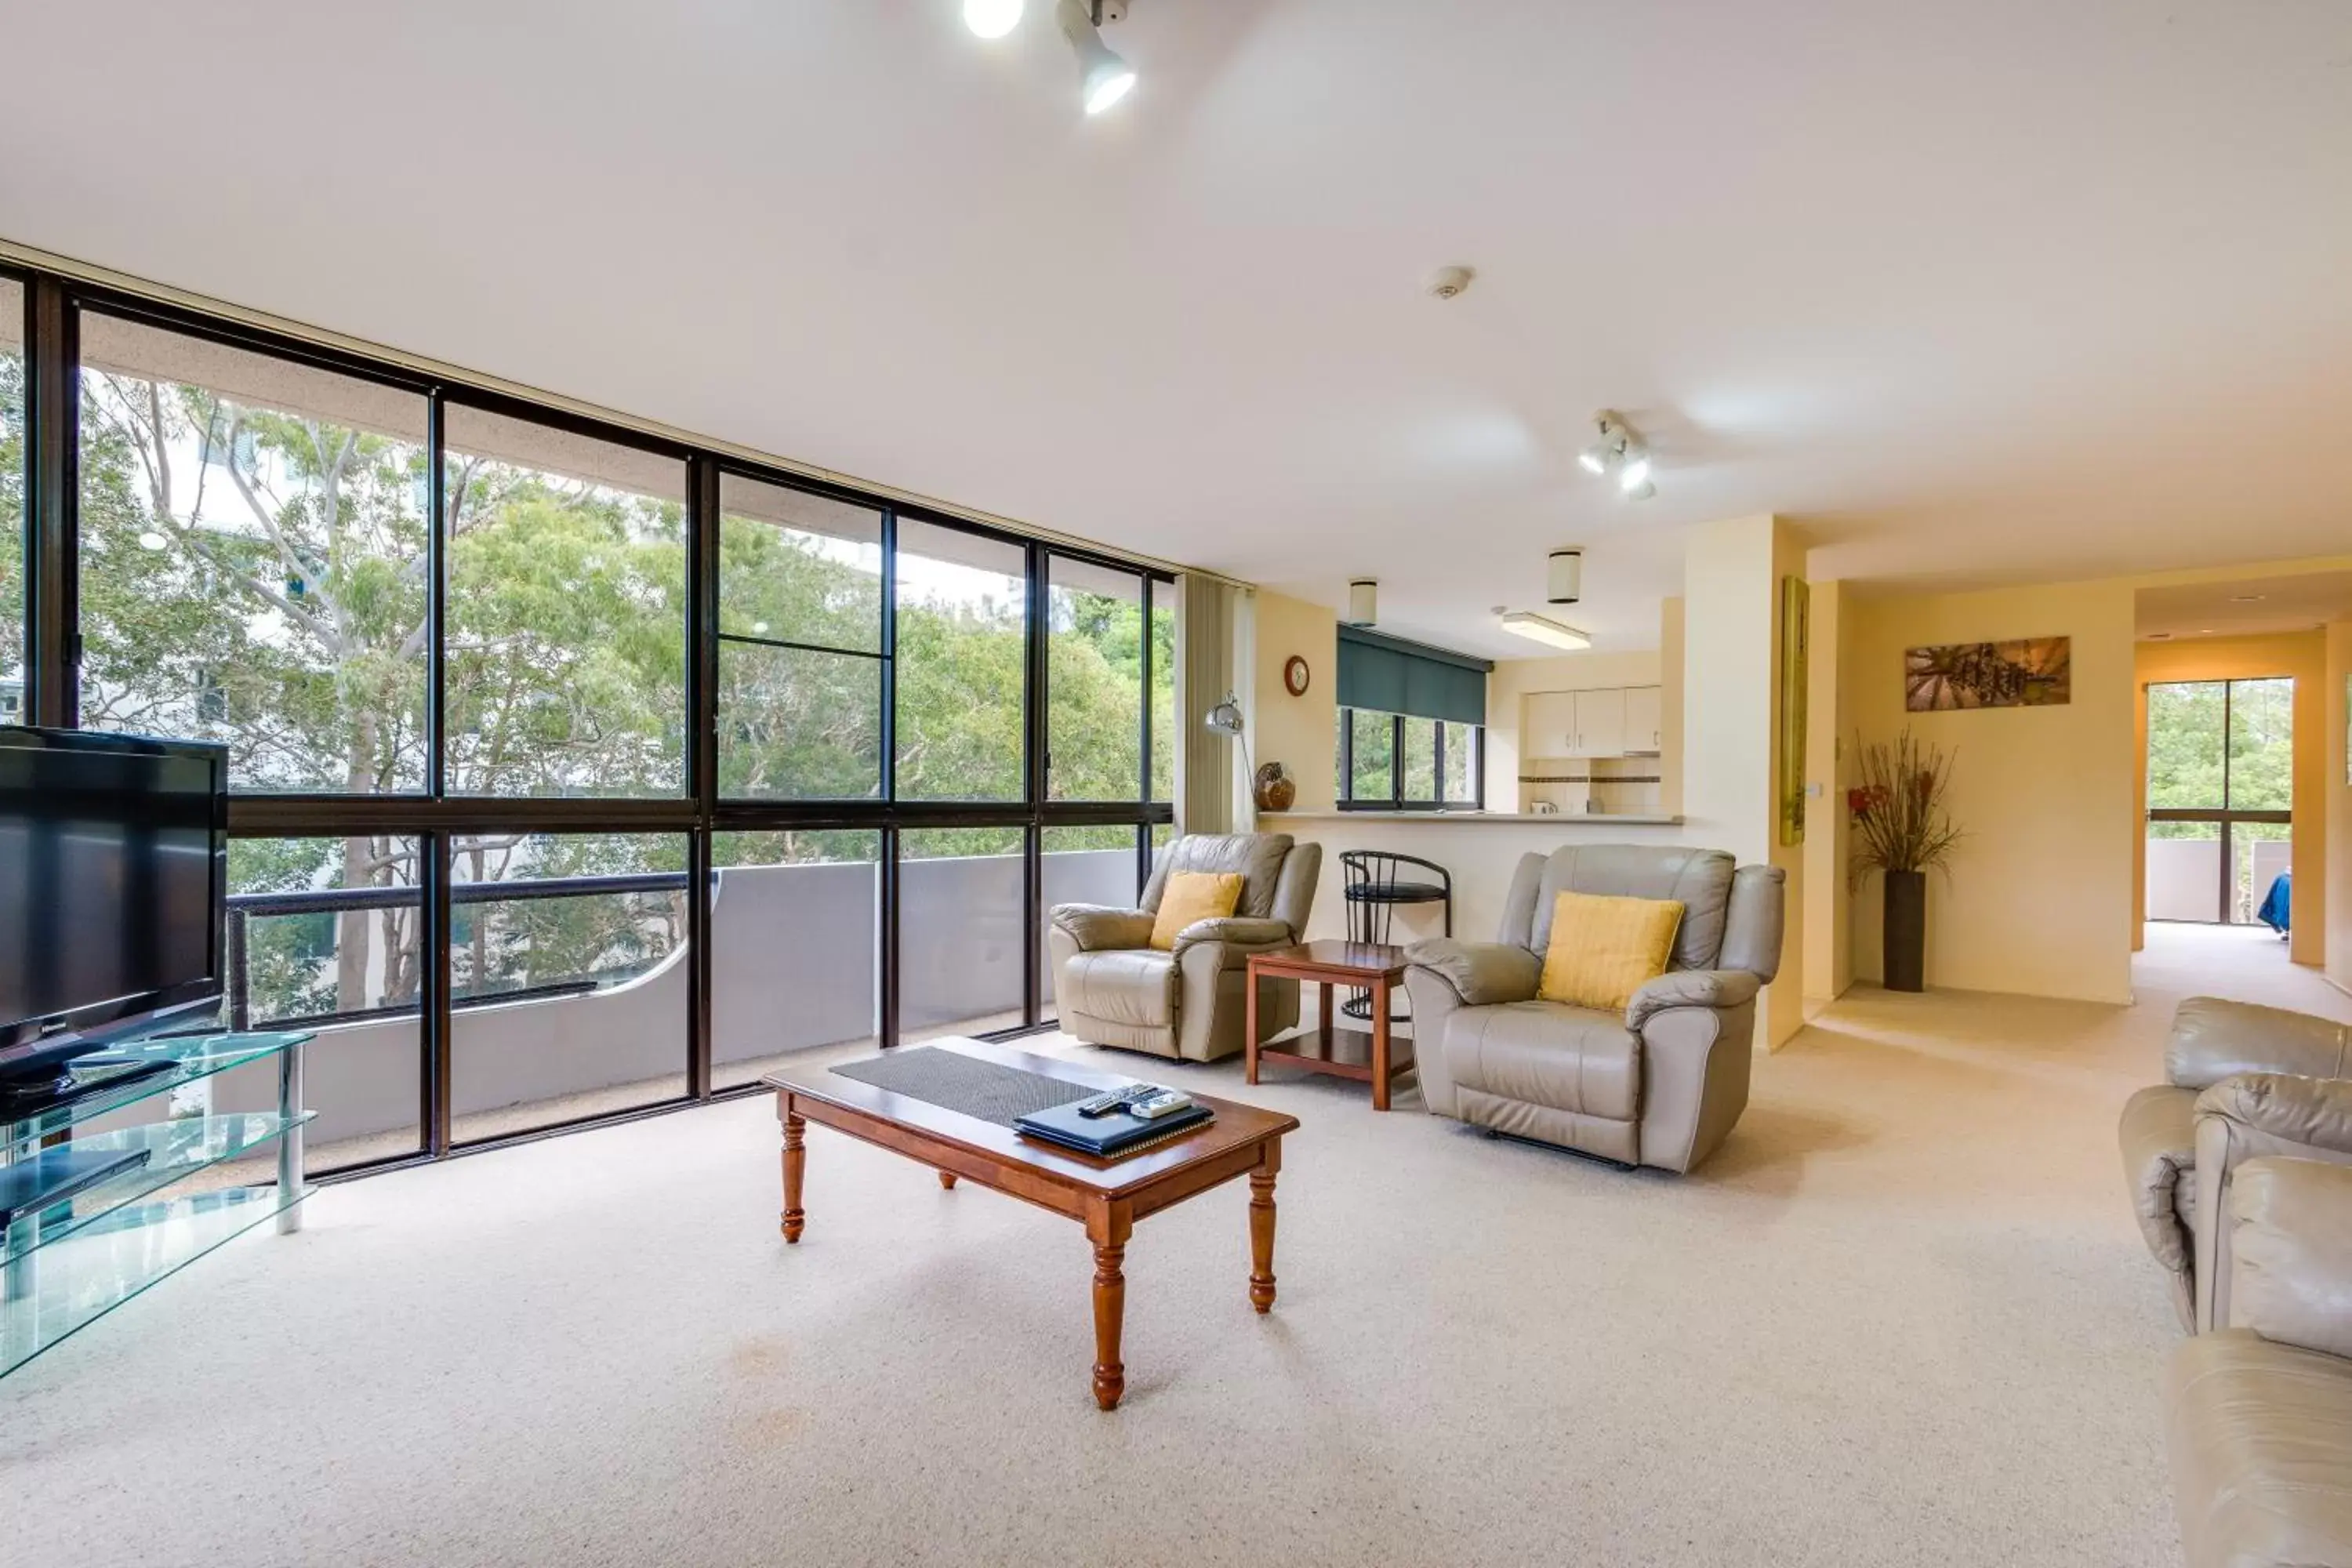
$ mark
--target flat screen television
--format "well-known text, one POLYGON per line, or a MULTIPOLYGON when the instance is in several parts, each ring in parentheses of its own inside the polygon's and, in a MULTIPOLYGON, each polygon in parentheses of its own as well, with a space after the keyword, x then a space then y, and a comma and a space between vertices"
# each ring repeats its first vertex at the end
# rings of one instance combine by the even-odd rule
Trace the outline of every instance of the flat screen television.
POLYGON ((226 753, 215 744, 0 725, 0 1087, 17 1087, 114 1039, 215 1005, 224 990, 223 919, 226 889, 226 753))

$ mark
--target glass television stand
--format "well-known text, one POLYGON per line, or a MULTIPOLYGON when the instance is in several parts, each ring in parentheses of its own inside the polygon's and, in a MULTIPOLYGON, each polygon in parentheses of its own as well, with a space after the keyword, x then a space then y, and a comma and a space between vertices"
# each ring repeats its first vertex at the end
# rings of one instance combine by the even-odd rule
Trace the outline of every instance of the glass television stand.
POLYGON ((279 1032, 157 1037, 109 1047, 110 1057, 163 1066, 139 1077, 114 1079, 71 1102, 0 1123, 0 1165, 16 1165, 58 1146, 96 1152, 144 1152, 145 1160, 9 1224, 0 1245, 0 1377, 208 1252, 273 1217, 281 1235, 299 1229, 305 1126, 314 1113, 303 1108, 303 1056, 311 1034, 279 1032), (222 1072, 276 1058, 275 1110, 183 1115, 137 1122, 132 1109, 222 1072), (223 1169, 275 1152, 275 1181, 245 1185, 222 1184, 223 1169))

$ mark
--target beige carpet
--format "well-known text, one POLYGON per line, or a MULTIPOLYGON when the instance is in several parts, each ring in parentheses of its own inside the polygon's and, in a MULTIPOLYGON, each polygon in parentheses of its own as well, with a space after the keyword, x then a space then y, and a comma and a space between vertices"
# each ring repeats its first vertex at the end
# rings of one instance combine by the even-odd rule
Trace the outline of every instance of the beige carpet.
MULTIPOLYGON (((2170 939, 2148 962, 2140 1008, 1858 993, 1759 1069, 1756 1103, 1726 1150, 1695 1179, 1622 1173, 1407 1111, 1377 1117, 1351 1087, 1314 1080, 1241 1089, 1237 1067, 1160 1073, 1298 1114, 1281 1187, 1280 1305, 1266 1321, 1248 1310, 1243 1190, 1222 1191, 1145 1223, 1129 1253, 1128 1404, 1106 1416, 1088 1399, 1087 1254, 1077 1226, 812 1129, 808 1240, 789 1253, 774 1235, 776 1131, 768 1102, 740 1102, 326 1190, 299 1238, 250 1237, 0 1384, 5 1562, 109 1564, 1423 1563, 2155 1564, 2177 1562, 2158 1430, 2158 1368, 2174 1336, 2164 1289, 2128 1218, 2111 1130, 2124 1094, 2156 1075, 2171 983, 2214 963, 2170 939)), ((2242 994, 2318 983, 2250 948, 2217 966, 2242 994)))

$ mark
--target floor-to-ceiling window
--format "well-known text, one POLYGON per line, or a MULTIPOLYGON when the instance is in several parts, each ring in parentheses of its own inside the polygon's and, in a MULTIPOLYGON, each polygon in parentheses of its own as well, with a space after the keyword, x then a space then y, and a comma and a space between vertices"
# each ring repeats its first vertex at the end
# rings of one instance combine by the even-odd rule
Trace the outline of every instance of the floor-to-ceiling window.
MULTIPOLYGON (((314 1174, 434 1154, 740 1090, 796 1051, 1033 1027, 1053 1017, 1042 931, 1047 902, 1131 900, 1173 817, 1175 585, 1166 575, 484 389, 43 273, 0 278, 0 720, 209 738, 229 750, 233 796, 227 1024, 321 1028, 311 1059, 314 1174)), ((228 1100, 255 1089, 230 1074, 214 1090, 228 1100)))
POLYGON ((2221 923, 2283 923, 2291 912, 2291 894, 2278 883, 2289 871, 2292 847, 2293 679, 2270 679, 2151 683, 2147 688, 2147 814, 2145 911, 2149 919, 2221 923))

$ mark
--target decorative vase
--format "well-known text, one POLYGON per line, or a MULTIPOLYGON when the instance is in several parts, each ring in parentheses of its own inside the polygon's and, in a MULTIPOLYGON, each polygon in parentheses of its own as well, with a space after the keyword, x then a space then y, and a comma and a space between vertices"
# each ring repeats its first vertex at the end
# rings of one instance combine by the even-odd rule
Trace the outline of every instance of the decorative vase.
POLYGON ((1918 870, 1889 870, 1884 874, 1883 933, 1883 984, 1887 990, 1915 993, 1924 991, 1924 950, 1926 907, 1926 873, 1918 870))
POLYGON ((1284 763, 1270 762, 1256 769, 1254 794, 1257 807, 1265 811, 1280 812, 1288 810, 1296 799, 1296 784, 1287 774, 1284 763))

